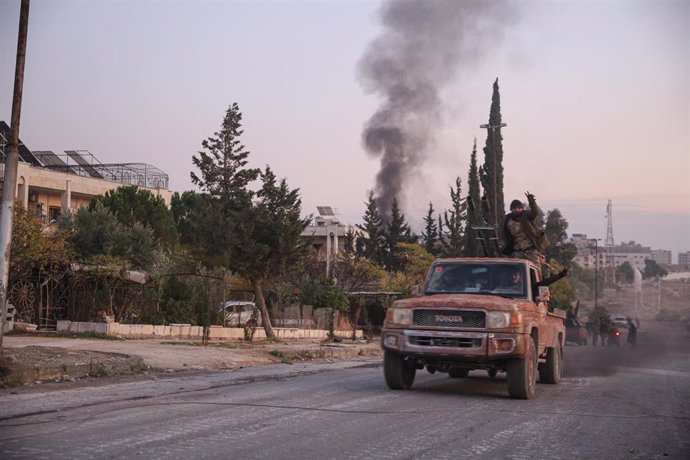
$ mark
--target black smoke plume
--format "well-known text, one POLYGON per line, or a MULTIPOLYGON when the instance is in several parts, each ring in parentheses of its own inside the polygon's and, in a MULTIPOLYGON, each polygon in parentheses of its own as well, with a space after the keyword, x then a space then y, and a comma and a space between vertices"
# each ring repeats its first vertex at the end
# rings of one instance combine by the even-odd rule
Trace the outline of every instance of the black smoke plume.
POLYGON ((425 159, 435 130, 441 123, 441 91, 456 79, 459 69, 470 70, 484 54, 494 52, 494 45, 513 16, 510 4, 504 1, 482 0, 389 0, 384 3, 380 11, 383 28, 381 35, 374 39, 359 63, 359 70, 363 85, 367 91, 378 95, 383 99, 380 107, 365 124, 362 138, 365 149, 373 157, 380 158, 381 166, 376 178, 375 193, 379 212, 387 221, 393 197, 403 202, 406 180, 414 175, 425 159))

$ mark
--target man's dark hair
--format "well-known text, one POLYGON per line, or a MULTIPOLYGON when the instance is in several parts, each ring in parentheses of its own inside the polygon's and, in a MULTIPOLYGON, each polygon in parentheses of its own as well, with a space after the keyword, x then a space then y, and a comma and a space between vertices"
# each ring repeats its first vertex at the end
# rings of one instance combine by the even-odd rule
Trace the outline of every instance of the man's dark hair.
POLYGON ((511 210, 515 208, 524 208, 524 207, 523 203, 519 200, 516 199, 511 202, 510 207, 511 210))

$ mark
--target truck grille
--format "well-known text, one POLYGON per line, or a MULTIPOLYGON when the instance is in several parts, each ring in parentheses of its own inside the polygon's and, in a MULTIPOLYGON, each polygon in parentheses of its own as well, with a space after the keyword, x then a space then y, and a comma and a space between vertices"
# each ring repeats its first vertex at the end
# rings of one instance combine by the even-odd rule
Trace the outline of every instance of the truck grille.
POLYGON ((441 337, 415 336, 409 336, 408 340, 411 345, 424 346, 450 347, 463 348, 481 347, 482 342, 482 338, 463 338, 441 337))
POLYGON ((467 310, 447 310, 443 309, 433 310, 420 310, 414 310, 412 323, 413 325, 439 327, 458 328, 485 328, 485 312, 481 311, 467 310))

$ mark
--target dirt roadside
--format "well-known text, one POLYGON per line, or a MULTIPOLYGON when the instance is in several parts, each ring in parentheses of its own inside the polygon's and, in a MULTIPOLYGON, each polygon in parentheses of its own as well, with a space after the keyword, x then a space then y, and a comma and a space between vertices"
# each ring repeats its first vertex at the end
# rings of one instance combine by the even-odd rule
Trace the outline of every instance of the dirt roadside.
POLYGON ((368 343, 364 342, 322 343, 318 341, 300 340, 273 342, 260 341, 252 343, 236 341, 214 341, 203 347, 200 342, 147 339, 143 340, 119 340, 38 334, 28 335, 7 335, 4 339, 4 355, 0 364, 0 385, 13 385, 52 381, 73 381, 86 377, 98 377, 122 374, 148 372, 212 371, 271 364, 278 362, 292 362, 319 359, 340 359, 364 356, 377 356, 381 354, 378 342, 368 343))

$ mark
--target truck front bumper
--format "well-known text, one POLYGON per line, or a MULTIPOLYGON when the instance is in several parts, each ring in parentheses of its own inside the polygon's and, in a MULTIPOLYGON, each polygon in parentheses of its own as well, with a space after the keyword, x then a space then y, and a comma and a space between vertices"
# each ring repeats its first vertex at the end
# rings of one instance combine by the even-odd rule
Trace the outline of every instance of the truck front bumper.
POLYGON ((497 332, 464 332, 406 329, 383 329, 381 337, 383 349, 408 356, 433 356, 452 360, 499 359, 518 357, 523 357, 526 349, 524 334, 497 332))

